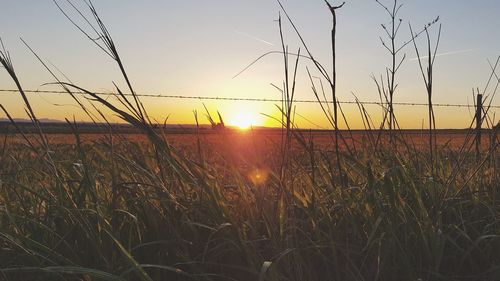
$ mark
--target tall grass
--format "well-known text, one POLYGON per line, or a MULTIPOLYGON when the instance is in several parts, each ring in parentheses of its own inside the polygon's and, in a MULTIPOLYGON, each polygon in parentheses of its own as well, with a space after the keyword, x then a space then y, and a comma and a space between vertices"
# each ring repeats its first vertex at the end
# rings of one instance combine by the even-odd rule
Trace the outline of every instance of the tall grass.
POLYGON ((415 40, 415 36, 412 29, 411 25, 409 26, 412 37, 412 40, 414 45, 418 60, 420 69, 424 82, 427 93, 428 103, 428 111, 429 133, 429 148, 431 168, 433 175, 435 163, 434 162, 437 144, 436 137, 434 132, 436 129, 436 120, 434 112, 432 99, 433 97, 433 73, 435 60, 439 44, 441 33, 441 25, 439 26, 439 30, 437 38, 437 42, 433 52, 431 45, 431 40, 427 26, 424 30, 425 30, 427 42, 427 66, 424 71, 424 67, 422 63, 422 58, 420 57, 420 53, 415 40))
MULTIPOLYGON (((392 141, 407 149, 398 151, 374 138, 359 143, 357 148, 347 144, 334 153, 320 147, 295 126, 293 100, 299 58, 305 58, 299 52, 293 69, 288 67, 289 50, 282 38, 285 81, 281 111, 285 136, 282 149, 269 145, 242 147, 237 151, 227 146, 214 147, 197 134, 197 146, 181 151, 170 144, 162 132, 154 128, 142 103, 136 95, 115 44, 93 5, 88 2, 91 18, 83 17, 97 35, 86 34, 118 64, 132 100, 116 85, 118 103, 113 103, 78 85, 55 78, 56 83, 69 92, 82 91, 95 103, 104 105, 125 121, 142 131, 148 142, 133 141, 114 133, 110 124, 108 135, 90 143, 83 143, 77 123, 67 121, 75 140, 69 144, 51 145, 41 130, 37 138, 46 140, 38 144, 25 135, 30 148, 5 141, 0 164, 0 280, 377 280, 497 280, 500 276, 500 228, 497 138, 477 164, 468 143, 459 151, 437 146, 431 166, 427 152, 411 144, 411 139, 396 138, 392 141), (343 165, 336 166, 335 157, 342 158, 343 165)), ((12 79, 10 59, 4 48, 0 57, 12 79)), ((327 108, 323 109, 341 140, 342 134, 327 108)), ((374 127, 366 111, 360 106, 360 111, 369 129, 374 127)), ((321 74, 324 70, 307 49, 307 59, 315 64, 321 74)), ((219 134, 226 144, 231 141, 229 133, 219 134)), ((320 93, 312 82, 313 91, 321 104, 320 93)), ((28 99, 25 105, 33 111, 28 99)))

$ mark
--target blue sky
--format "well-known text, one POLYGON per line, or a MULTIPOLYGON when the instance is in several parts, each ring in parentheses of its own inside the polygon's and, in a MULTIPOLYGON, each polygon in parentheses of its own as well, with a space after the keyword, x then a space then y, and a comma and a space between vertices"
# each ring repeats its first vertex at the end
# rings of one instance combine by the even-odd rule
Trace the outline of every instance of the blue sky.
MULTIPOLYGON (((235 80, 231 77, 262 53, 279 49, 279 35, 276 21, 280 7, 272 0, 199 0, 139 1, 127 0, 101 1, 94 0, 94 4, 113 37, 134 84, 139 92, 178 95, 254 97, 275 98, 280 96, 269 83, 282 84, 282 68, 279 56, 267 57, 235 80)), ((97 90, 112 90, 112 80, 123 86, 118 70, 111 60, 86 39, 65 19, 51 0, 4 0, 0 14, 0 35, 11 54, 16 69, 25 88, 40 88, 43 83, 53 81, 20 41, 19 36, 24 39, 46 60, 55 65, 74 82, 84 87, 97 90)), ((400 37, 401 42, 409 38, 408 22, 418 29, 439 15, 444 28, 438 53, 447 54, 437 58, 435 69, 435 102, 452 103, 472 103, 471 93, 473 87, 484 88, 489 74, 488 58, 494 62, 500 51, 500 38, 498 34, 500 1, 494 0, 469 1, 457 0, 404 0, 400 15, 404 22, 400 37)), ((374 0, 350 0, 338 13, 338 36, 337 40, 339 97, 343 100, 353 100, 352 92, 362 100, 377 100, 378 94, 370 76, 383 74, 390 58, 380 43, 379 37, 384 35, 379 24, 388 22, 388 17, 374 0)), ((330 68, 330 15, 322 0, 283 0, 284 5, 301 31, 316 57, 330 68)), ((193 123, 192 110, 202 110, 201 102, 170 100, 143 100, 155 117, 162 119, 170 113, 172 123, 193 123)), ((423 102, 427 99, 417 61, 407 60, 399 74, 399 88, 394 100, 423 102)), ((72 104, 67 97, 47 96, 43 98, 31 97, 40 117, 61 119, 67 117, 84 118, 82 112, 73 106, 55 106, 51 104, 72 104)), ((211 110, 218 109, 230 119, 244 111, 255 119, 263 119, 260 113, 277 114, 273 104, 206 102, 211 110)), ((466 127, 470 115, 466 109, 441 109, 437 111, 438 127, 466 127)), ((397 108, 402 124, 407 127, 419 127, 426 115, 424 108, 397 108)), ((314 98, 305 73, 306 61, 300 65, 297 97, 301 99, 314 98)), ((2 94, 0 100, 15 116, 24 117, 21 99, 11 94, 2 94)), ((297 111, 319 124, 326 126, 326 122, 313 105, 299 105, 297 111)), ((291 50, 295 50, 300 46, 294 34, 286 24, 285 35, 291 50)), ((5 72, 0 72, 0 88, 13 88, 5 72)), ((354 125, 359 116, 354 108, 345 107, 354 125)), ((415 50, 410 44, 404 51, 410 59, 415 57, 415 50)), ((381 115, 378 109, 371 108, 375 120, 381 115)), ((305 120, 297 120, 302 127, 311 127, 305 120)), ((498 97, 493 103, 500 103, 498 97)))

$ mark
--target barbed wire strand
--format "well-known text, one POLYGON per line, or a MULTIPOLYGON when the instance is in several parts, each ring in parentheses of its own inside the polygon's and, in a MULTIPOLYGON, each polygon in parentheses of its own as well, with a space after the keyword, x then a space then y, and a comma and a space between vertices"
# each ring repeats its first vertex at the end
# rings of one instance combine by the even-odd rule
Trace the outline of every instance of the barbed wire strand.
MULTIPOLYGON (((202 100, 236 101, 263 102, 283 102, 279 99, 257 98, 227 97, 218 97, 196 96, 174 95, 150 94, 135 94, 139 97, 154 98, 179 99, 202 100)), ((67 94, 67 92, 63 91, 39 90, 24 90, 25 93, 36 94, 51 94, 56 95, 67 94)), ((475 108, 476 105, 443 103, 437 103, 432 105, 435 107, 444 107, 467 108, 475 108)), ((339 101, 340 104, 354 104, 375 105, 382 106, 388 104, 374 101, 339 101)), ((408 102, 394 102, 393 105, 402 106, 428 106, 428 103, 408 102)), ((293 101, 296 103, 318 103, 318 100, 302 100, 298 99, 293 101)), ((95 92, 95 94, 106 96, 117 96, 117 94, 109 92, 95 92)), ((19 92, 19 90, 11 89, 0 89, 0 92, 7 93, 14 93, 19 92)), ((73 92, 73 94, 80 95, 86 95, 84 92, 73 92)), ((491 105, 490 108, 499 109, 500 105, 491 105)), ((126 96, 132 96, 132 94, 123 94, 126 96)), ((328 103, 334 103, 331 101, 325 101, 328 103)))

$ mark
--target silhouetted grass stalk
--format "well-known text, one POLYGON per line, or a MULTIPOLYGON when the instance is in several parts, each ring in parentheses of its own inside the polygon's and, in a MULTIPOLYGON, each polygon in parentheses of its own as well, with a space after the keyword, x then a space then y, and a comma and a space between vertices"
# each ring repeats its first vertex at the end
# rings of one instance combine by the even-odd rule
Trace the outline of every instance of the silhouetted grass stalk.
POLYGON ((421 73, 423 77, 424 82, 427 92, 428 103, 429 141, 429 147, 431 168, 431 172, 434 177, 435 175, 435 165, 436 167, 435 159, 437 151, 437 140, 434 132, 436 129, 436 123, 432 100, 433 94, 433 74, 434 64, 438 49, 441 35, 441 26, 440 24, 437 37, 437 41, 433 52, 431 45, 431 41, 428 29, 426 26, 425 30, 427 42, 427 67, 425 71, 420 54, 411 25, 409 25, 410 30, 413 41, 414 46, 421 73))

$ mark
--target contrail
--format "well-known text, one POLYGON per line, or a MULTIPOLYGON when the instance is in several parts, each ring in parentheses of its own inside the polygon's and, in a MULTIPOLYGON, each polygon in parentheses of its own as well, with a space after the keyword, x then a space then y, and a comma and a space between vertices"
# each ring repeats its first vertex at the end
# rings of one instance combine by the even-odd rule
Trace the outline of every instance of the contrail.
MULTIPOLYGON (((474 49, 466 49, 462 50, 454 51, 449 52, 441 53, 436 54, 436 57, 451 55, 466 53, 474 51, 474 49)), ((410 59, 410 61, 417 61, 418 59, 418 57, 410 59)), ((419 58, 422 59, 426 59, 429 57, 427 56, 423 56, 419 58)))
POLYGON ((274 44, 265 40, 249 34, 236 30, 233 30, 237 33, 244 36, 257 41, 271 46, 275 46, 274 44))

